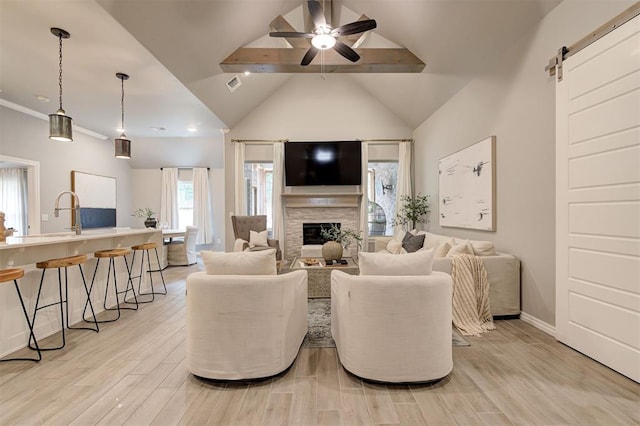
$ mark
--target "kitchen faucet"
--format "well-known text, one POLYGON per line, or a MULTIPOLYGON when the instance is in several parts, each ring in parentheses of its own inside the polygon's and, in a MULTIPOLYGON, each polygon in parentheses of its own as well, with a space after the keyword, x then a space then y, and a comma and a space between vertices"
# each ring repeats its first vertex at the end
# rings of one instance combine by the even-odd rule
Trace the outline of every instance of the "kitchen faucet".
POLYGON ((73 210, 75 221, 74 219, 75 225, 69 229, 75 230, 76 235, 81 235, 81 231, 82 229, 81 225, 80 210, 79 197, 75 192, 69 191, 63 191, 57 195, 55 202, 54 215, 55 217, 59 217, 59 210, 73 210), (63 194, 68 194, 72 197, 72 201, 75 201, 74 207, 68 208, 59 208, 59 200, 63 194))

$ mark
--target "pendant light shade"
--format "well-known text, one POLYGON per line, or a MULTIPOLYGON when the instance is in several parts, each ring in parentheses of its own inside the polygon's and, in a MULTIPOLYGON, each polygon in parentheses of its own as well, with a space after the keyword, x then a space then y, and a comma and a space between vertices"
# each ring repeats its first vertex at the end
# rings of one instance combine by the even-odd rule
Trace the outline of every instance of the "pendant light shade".
POLYGON ((49 115, 49 138, 58 141, 72 141, 72 117, 67 116, 62 106, 62 38, 66 39, 70 38, 70 34, 65 30, 58 28, 50 28, 51 33, 59 39, 59 74, 58 78, 59 90, 59 108, 56 113, 49 115))
POLYGON ((116 77, 121 80, 121 126, 122 132, 119 138, 115 138, 115 157, 123 159, 131 159, 131 140, 126 137, 125 130, 124 107, 124 81, 130 77, 126 74, 122 73, 116 73, 116 77))

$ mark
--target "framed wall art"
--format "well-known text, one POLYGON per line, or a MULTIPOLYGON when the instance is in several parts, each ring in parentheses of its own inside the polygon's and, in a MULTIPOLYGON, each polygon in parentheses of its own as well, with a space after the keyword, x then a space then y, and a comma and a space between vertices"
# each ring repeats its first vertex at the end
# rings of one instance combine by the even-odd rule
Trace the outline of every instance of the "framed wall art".
POLYGON ((439 225, 446 227, 455 227, 491 231, 496 231, 495 196, 495 152, 496 136, 491 136, 483 140, 439 160, 439 225))
MULTIPOLYGON (((77 194, 80 202, 80 219, 83 228, 93 228, 116 227, 116 178, 92 174, 76 171, 71 171, 71 190, 77 194)), ((75 215, 71 215, 73 223, 75 215)))

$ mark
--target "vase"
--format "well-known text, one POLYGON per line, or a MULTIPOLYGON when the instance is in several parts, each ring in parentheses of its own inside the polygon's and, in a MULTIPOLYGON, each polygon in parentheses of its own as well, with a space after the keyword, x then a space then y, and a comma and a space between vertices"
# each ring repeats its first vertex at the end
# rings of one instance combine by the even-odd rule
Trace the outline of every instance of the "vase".
POLYGON ((156 228, 157 224, 157 219, 155 218, 147 218, 144 223, 146 228, 156 228))
POLYGON ((343 255, 343 248, 341 244, 337 242, 333 241, 328 241, 323 244, 322 249, 322 256, 325 261, 334 260, 340 260, 343 255))

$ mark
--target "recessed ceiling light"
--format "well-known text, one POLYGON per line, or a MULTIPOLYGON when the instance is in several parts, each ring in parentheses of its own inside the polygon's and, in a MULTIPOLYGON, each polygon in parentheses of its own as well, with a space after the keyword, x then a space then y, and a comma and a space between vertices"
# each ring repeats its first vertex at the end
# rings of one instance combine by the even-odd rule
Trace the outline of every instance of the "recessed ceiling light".
POLYGON ((196 132, 197 130, 197 128, 191 127, 190 126, 187 130, 190 132, 196 132))
POLYGON ((244 74, 246 76, 248 76, 252 73, 249 71, 245 71, 244 74))
POLYGON ((50 98, 47 97, 42 95, 35 95, 36 99, 41 102, 46 103, 50 101, 50 98))
POLYGON ((153 130, 158 131, 165 131, 168 130, 164 127, 149 127, 153 130))

